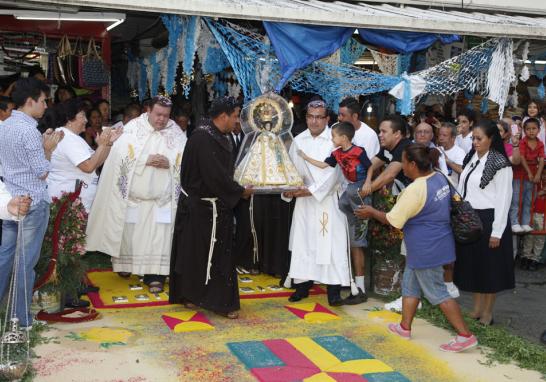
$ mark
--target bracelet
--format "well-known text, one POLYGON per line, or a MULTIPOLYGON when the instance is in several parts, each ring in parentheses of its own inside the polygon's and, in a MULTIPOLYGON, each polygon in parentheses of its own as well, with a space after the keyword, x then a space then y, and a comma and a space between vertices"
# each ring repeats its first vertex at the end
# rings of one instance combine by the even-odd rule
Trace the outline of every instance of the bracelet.
POLYGON ((514 145, 511 147, 515 148, 519 148, 519 145, 514 145))

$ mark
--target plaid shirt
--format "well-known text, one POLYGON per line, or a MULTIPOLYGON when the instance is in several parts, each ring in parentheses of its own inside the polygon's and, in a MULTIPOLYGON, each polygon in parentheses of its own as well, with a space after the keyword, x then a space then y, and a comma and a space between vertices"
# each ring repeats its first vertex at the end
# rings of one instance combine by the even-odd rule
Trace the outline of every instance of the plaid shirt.
POLYGON ((7 188, 11 195, 30 195, 33 201, 33 205, 42 200, 49 202, 46 179, 41 179, 50 169, 50 163, 46 160, 41 135, 37 128, 37 123, 35 119, 22 112, 14 110, 10 118, 6 119, 0 128, 0 159, 4 172, 4 181, 7 188))

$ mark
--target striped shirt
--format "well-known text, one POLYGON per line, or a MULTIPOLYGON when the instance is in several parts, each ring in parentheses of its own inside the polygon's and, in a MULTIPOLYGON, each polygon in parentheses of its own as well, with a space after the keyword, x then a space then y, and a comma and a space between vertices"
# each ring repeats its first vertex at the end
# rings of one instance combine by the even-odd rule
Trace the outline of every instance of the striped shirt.
POLYGON ((41 133, 37 129, 37 121, 25 113, 14 110, 10 118, 4 121, 0 129, 0 159, 4 172, 4 182, 11 195, 30 195, 33 205, 43 200, 49 202, 46 179, 39 179, 50 171, 50 163, 46 160, 41 133))

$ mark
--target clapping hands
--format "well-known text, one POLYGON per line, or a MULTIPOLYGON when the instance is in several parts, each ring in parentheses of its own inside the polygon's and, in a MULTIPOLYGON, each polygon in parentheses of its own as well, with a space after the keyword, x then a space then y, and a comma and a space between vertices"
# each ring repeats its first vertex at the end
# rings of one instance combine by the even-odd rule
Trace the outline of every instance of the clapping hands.
POLYGON ((54 151, 57 145, 64 137, 64 132, 60 130, 59 131, 55 131, 52 129, 47 129, 43 135, 42 137, 43 141, 43 145, 44 151, 49 152, 51 152, 50 153, 54 151))

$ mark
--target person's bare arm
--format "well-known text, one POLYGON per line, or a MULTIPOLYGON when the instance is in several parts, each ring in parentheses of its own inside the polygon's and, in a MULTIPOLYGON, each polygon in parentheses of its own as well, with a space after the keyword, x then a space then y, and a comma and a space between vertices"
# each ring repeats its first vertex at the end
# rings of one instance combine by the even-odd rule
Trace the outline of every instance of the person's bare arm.
POLYGON ((375 157, 371 159, 371 165, 368 169, 366 180, 361 190, 360 191, 360 195, 363 197, 370 195, 373 191, 372 186, 373 188, 373 183, 372 181, 373 175, 379 168, 385 164, 385 162, 380 159, 376 157, 375 157))
POLYGON ((544 167, 544 158, 538 158, 538 165, 536 174, 534 176, 533 182, 537 185, 540 181, 544 167))
POLYGON ((310 157, 303 152, 302 150, 298 150, 298 155, 300 155, 304 160, 313 165, 319 168, 324 169, 330 167, 328 164, 322 161, 319 161, 310 157))
MULTIPOLYGON (((371 192, 374 192, 389 184, 393 182, 396 177, 402 170, 402 164, 399 162, 391 162, 383 172, 372 182, 371 187, 371 192)), ((361 196, 367 196, 361 194, 361 196)))

